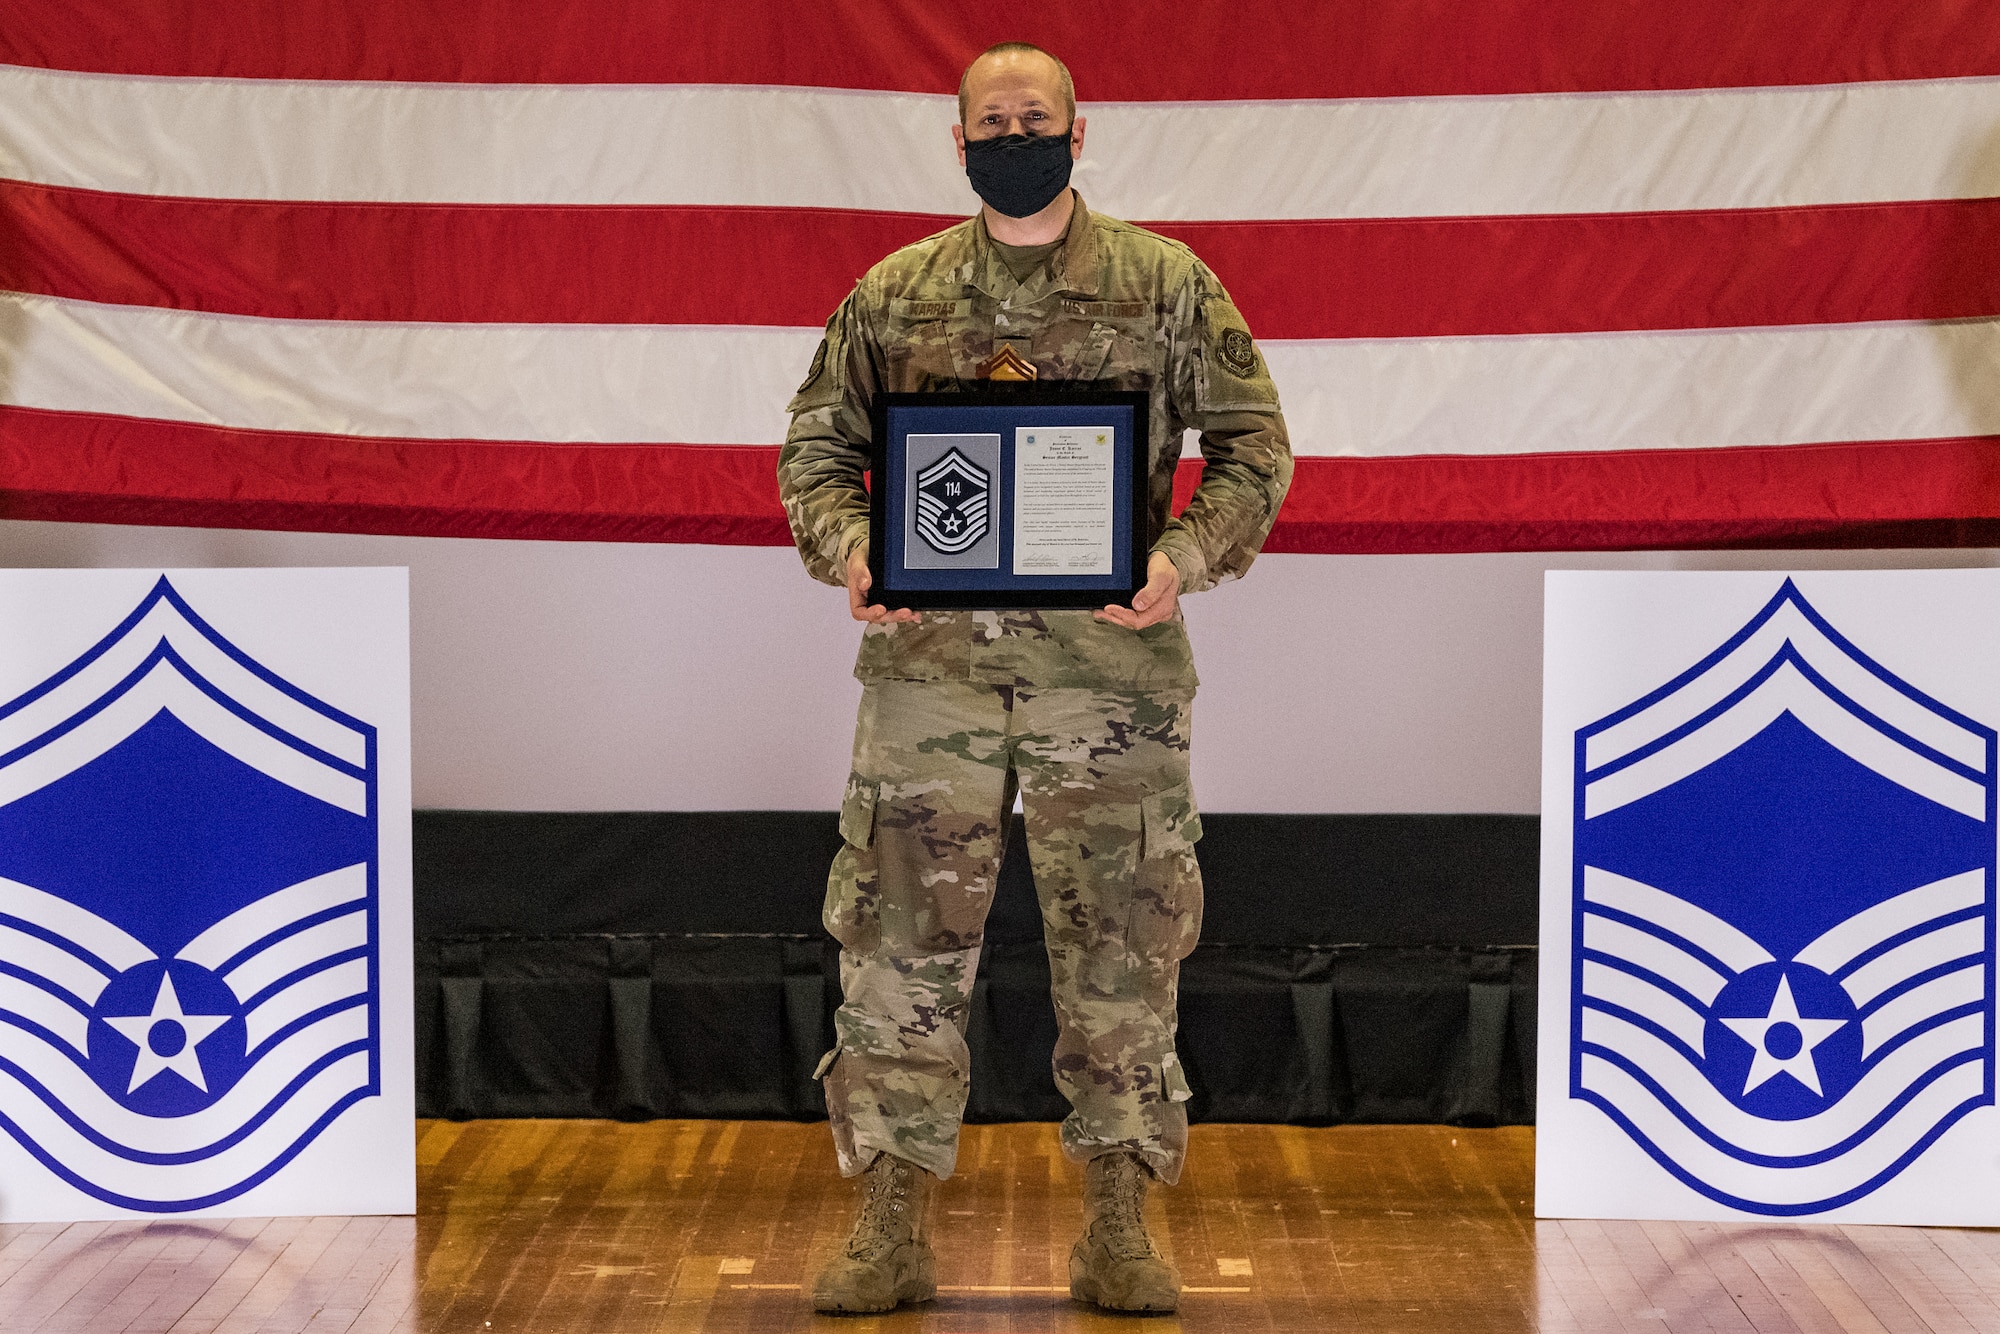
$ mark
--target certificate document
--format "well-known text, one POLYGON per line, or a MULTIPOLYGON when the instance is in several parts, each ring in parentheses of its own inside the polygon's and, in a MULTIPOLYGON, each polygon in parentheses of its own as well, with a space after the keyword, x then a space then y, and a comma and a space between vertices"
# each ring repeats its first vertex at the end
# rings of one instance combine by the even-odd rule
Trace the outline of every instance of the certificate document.
POLYGON ((1013 568, 1014 575, 1109 575, 1113 572, 1116 456, 1112 426, 1017 427, 1015 449, 1013 568))

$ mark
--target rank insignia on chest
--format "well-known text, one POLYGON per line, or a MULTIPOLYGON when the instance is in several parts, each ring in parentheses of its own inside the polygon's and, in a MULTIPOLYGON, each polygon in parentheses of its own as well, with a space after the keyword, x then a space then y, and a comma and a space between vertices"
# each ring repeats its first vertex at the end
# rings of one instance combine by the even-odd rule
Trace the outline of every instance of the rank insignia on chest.
POLYGON ((1012 343, 1003 343, 992 357, 981 366, 978 373, 980 378, 995 381, 1026 382, 1038 380, 1038 370, 1012 343))

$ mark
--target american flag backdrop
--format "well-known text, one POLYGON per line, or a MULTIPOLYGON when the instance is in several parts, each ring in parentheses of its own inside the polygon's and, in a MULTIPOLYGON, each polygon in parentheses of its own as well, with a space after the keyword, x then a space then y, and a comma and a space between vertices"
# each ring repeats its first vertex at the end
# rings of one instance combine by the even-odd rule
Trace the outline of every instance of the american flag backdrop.
POLYGON ((1085 0, 1018 10, 935 0, 739 0, 9 0, 0 25, 0 515, 27 518, 448 535, 772 544, 788 541, 772 475, 787 403, 831 310, 870 262, 976 208, 948 140, 958 71, 992 41, 1031 39, 1069 61, 1090 128, 1075 182, 1092 207, 1184 239, 1221 275, 1266 349, 1301 463, 1268 550, 1398 552, 1671 545, 1888 545, 2000 541, 2000 9, 1990 0, 1199 0, 1085 0))

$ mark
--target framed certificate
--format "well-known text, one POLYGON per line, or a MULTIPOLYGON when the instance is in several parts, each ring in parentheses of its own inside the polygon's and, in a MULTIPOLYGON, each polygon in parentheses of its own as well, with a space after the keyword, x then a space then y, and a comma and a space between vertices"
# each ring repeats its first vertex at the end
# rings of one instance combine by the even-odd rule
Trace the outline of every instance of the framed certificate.
POLYGON ((894 608, 1089 609, 1127 603, 1144 582, 1148 542, 1142 508, 1148 461, 1147 394, 1040 386, 948 393, 886 393, 878 395, 872 418, 876 453, 871 485, 871 603, 894 608))

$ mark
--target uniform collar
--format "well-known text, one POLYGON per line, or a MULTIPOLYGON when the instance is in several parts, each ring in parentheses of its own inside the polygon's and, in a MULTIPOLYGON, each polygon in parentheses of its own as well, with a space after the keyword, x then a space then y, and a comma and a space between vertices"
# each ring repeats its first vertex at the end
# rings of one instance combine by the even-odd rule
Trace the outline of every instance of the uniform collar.
POLYGON ((999 254, 985 223, 983 211, 971 221, 972 253, 968 264, 967 283, 992 298, 1016 305, 1033 304, 1056 289, 1090 297, 1096 293, 1099 269, 1098 242, 1088 209, 1080 193, 1074 192, 1074 206, 1065 235, 1060 274, 1052 277, 1046 268, 1018 284, 999 254))

